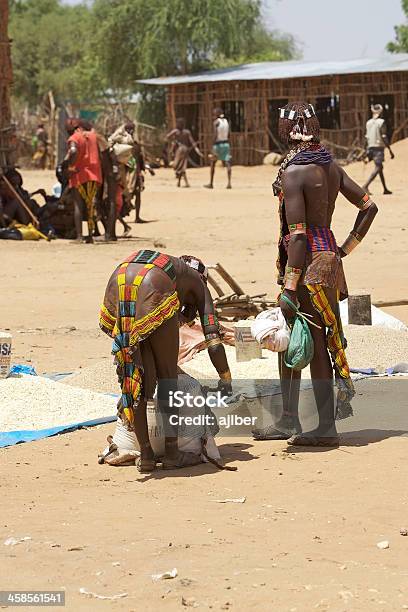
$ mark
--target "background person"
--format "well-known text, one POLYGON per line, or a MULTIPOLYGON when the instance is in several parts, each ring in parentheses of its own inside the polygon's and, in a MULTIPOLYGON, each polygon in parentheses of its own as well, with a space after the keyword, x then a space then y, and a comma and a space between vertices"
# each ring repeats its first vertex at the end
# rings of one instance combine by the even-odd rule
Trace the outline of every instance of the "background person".
POLYGON ((72 118, 67 120, 66 129, 69 136, 68 141, 68 150, 64 163, 68 168, 69 184, 74 196, 76 237, 78 241, 93 242, 93 235, 95 227, 94 216, 95 201, 99 190, 102 184, 102 173, 97 135, 93 130, 84 130, 79 119, 72 118), (88 235, 83 238, 82 227, 83 220, 87 220, 88 230, 88 235))
POLYGON ((228 180, 227 185, 227 189, 231 189, 232 162, 230 142, 229 143, 230 129, 229 122, 225 117, 222 108, 216 108, 213 112, 214 120, 213 124, 214 130, 214 142, 212 152, 210 170, 210 183, 204 186, 207 188, 213 189, 215 169, 217 160, 221 160, 223 164, 227 169, 227 174, 228 180))
POLYGON ((36 132, 33 138, 34 153, 32 158, 34 165, 38 168, 45 169, 47 161, 48 153, 48 135, 43 124, 38 124, 36 132))
POLYGON ((387 134, 387 127, 385 121, 381 116, 383 112, 383 108, 381 104, 376 104, 371 106, 372 118, 367 121, 366 126, 366 131, 367 157, 369 161, 374 161, 375 168, 368 180, 364 185, 364 189, 369 193, 368 187, 377 176, 379 176, 383 187, 383 194, 388 195, 393 194, 386 186, 383 168, 383 164, 385 157, 384 153, 386 148, 388 148, 392 160, 395 157, 393 151, 391 150, 387 134))
POLYGON ((175 146, 174 154, 173 167, 177 180, 177 187, 180 187, 181 183, 181 179, 183 179, 186 188, 190 187, 187 177, 186 171, 188 166, 188 162, 190 150, 194 149, 198 155, 202 157, 202 154, 193 138, 191 131, 186 128, 184 118, 177 118, 176 123, 176 128, 170 131, 165 138, 166 142, 173 142, 175 146))

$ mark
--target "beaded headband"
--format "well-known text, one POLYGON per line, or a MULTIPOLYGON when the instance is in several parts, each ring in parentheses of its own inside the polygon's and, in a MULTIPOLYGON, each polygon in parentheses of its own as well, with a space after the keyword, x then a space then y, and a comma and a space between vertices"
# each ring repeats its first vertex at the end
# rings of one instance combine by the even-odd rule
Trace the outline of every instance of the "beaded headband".
POLYGON ((313 116, 316 116, 316 113, 312 104, 308 104, 307 108, 303 110, 297 110, 282 108, 279 109, 280 113, 280 119, 286 118, 292 121, 300 119, 300 118, 309 119, 313 116))
POLYGON ((208 276, 208 271, 206 267, 203 262, 199 259, 192 256, 184 255, 179 257, 190 267, 198 272, 202 277, 205 282, 207 282, 208 276))

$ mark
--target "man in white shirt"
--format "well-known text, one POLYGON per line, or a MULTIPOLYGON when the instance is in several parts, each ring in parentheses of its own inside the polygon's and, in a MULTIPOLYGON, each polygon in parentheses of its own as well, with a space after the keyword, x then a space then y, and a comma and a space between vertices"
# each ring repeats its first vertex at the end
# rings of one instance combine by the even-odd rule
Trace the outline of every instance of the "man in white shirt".
POLYGON ((384 154, 385 147, 387 147, 390 153, 391 159, 394 159, 394 154, 390 148, 385 121, 381 116, 383 111, 382 105, 378 104, 371 105, 372 118, 367 121, 366 127, 367 159, 375 162, 375 168, 368 180, 364 185, 364 189, 369 193, 368 187, 373 180, 379 175, 384 191, 384 195, 388 195, 392 193, 386 186, 384 174, 383 170, 384 154))
POLYGON ((210 183, 204 186, 207 188, 213 189, 214 176, 215 172, 215 168, 217 160, 221 160, 223 164, 227 169, 228 182, 227 183, 227 189, 231 189, 231 173, 232 175, 231 165, 232 159, 229 138, 230 128, 228 120, 225 117, 222 108, 217 108, 213 110, 214 122, 214 142, 212 150, 210 173, 210 183))

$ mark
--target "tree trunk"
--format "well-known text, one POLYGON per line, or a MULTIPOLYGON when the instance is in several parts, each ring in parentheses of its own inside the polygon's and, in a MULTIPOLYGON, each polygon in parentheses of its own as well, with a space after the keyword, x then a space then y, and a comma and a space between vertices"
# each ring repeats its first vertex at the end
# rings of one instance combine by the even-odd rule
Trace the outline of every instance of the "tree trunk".
POLYGON ((9 5, 8 0, 0 0, 0 168, 5 169, 14 165, 14 157, 15 147, 13 146, 14 136, 14 130, 11 124, 10 89, 12 78, 12 70, 10 48, 10 42, 8 36, 8 27, 9 5))

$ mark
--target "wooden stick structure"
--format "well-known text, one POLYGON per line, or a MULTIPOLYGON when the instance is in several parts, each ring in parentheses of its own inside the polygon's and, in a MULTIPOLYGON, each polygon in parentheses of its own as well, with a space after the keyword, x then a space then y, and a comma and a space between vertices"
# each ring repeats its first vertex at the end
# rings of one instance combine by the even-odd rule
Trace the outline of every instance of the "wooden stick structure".
POLYGON ((217 264, 208 266, 209 271, 208 280, 209 285, 216 291, 217 295, 214 299, 217 315, 220 320, 236 321, 248 318, 252 316, 256 316, 264 310, 276 305, 276 302, 265 299, 266 293, 251 295, 245 294, 242 288, 237 282, 225 269, 221 264, 217 264), (224 292, 219 282, 213 277, 218 274, 232 292, 224 292))

